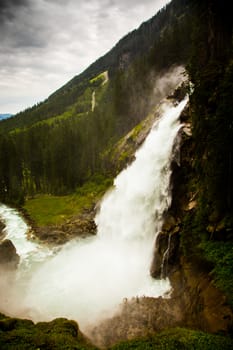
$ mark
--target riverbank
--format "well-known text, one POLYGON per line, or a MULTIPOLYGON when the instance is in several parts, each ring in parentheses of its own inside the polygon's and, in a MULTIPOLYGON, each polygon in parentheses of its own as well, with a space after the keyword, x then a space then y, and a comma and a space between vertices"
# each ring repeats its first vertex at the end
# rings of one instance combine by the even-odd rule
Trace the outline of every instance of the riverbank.
POLYGON ((96 226, 94 220, 95 215, 98 207, 98 203, 106 191, 112 184, 112 179, 98 175, 97 175, 77 189, 75 193, 64 196, 38 195, 33 198, 27 199, 25 205, 19 209, 24 218, 31 228, 29 232, 29 239, 37 239, 42 243, 50 245, 62 245, 75 238, 96 234, 96 226))

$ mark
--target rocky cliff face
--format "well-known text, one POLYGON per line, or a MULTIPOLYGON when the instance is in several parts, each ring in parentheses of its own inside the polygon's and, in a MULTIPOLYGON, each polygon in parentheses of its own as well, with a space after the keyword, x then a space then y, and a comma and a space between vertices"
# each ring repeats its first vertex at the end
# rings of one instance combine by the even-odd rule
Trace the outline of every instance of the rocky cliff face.
POLYGON ((152 335, 165 329, 177 327, 183 327, 202 330, 207 332, 214 333, 228 334, 232 326, 233 318, 232 310, 226 303, 226 299, 219 290, 214 287, 210 278, 207 274, 195 267, 189 262, 182 260, 178 269, 174 270, 170 278, 173 289, 171 296, 168 298, 135 298, 131 300, 125 300, 116 316, 104 321, 96 327, 89 331, 88 335, 95 344, 101 347, 108 347, 120 341, 133 339, 152 335))
POLYGON ((193 175, 194 148, 189 117, 189 107, 187 107, 181 116, 183 127, 180 135, 181 139, 180 153, 176 155, 173 163, 172 188, 172 201, 171 206, 165 216, 162 229, 157 238, 154 256, 151 267, 151 273, 154 278, 169 277, 172 287, 170 296, 162 298, 135 298, 131 300, 125 300, 116 316, 105 321, 89 331, 88 335, 94 343, 102 347, 107 347, 123 340, 128 340, 143 336, 147 336, 168 328, 177 327, 185 327, 202 330, 207 332, 229 334, 233 328, 233 312, 222 292, 215 287, 209 274, 210 269, 206 261, 199 260, 191 256, 187 258, 183 256, 180 242, 183 220, 187 212, 192 212, 196 206, 196 193, 190 189, 190 179, 193 175))
POLYGON ((187 106, 180 117, 183 124, 183 126, 178 137, 179 146, 175 151, 172 166, 171 186, 172 190, 172 202, 170 207, 164 216, 164 221, 162 229, 158 235, 155 244, 155 249, 154 256, 151 267, 151 274, 154 278, 169 277, 175 268, 179 265, 180 251, 180 233, 182 225, 182 221, 187 211, 191 210, 196 206, 195 193, 191 192, 188 184, 189 180, 192 175, 192 163, 194 158, 193 151, 193 143, 191 131, 191 126, 189 116, 189 106, 187 106))

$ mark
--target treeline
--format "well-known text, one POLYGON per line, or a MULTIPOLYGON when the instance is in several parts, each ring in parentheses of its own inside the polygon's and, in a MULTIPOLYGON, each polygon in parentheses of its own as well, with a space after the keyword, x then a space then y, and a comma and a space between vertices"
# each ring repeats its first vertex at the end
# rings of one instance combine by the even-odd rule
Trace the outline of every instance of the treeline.
POLYGON ((195 166, 197 177, 199 180, 201 194, 203 205, 208 214, 215 211, 219 217, 233 211, 233 187, 232 183, 233 173, 233 150, 232 146, 233 134, 233 107, 232 103, 233 81, 232 29, 233 25, 228 1, 218 1, 210 0, 200 3, 198 1, 192 0, 192 10, 195 16, 194 31, 193 37, 194 41, 191 60, 188 68, 191 80, 195 87, 191 100, 192 110, 193 132, 196 143, 196 161, 195 166))
MULTIPOLYGON (((103 85, 103 79, 100 75, 93 79, 85 78, 76 85, 71 81, 66 87, 61 89, 45 102, 11 119, 9 124, 0 124, 0 131, 2 135, 0 139, 0 181, 1 185, 0 196, 0 201, 22 203, 26 196, 32 196, 37 193, 50 193, 59 195, 72 192, 94 174, 98 173, 114 175, 113 170, 103 153, 143 119, 154 104, 164 97, 165 92, 155 89, 155 81, 173 65, 185 64, 189 55, 190 42, 187 33, 190 29, 190 22, 187 9, 174 5, 185 2, 175 0, 173 6, 168 7, 157 16, 161 22, 157 28, 163 28, 163 32, 156 32, 152 47, 133 60, 124 62, 118 57, 119 66, 110 77, 109 81, 103 85), (96 101, 94 111, 91 110, 91 100, 94 90, 96 101), (186 49, 180 51, 180 45, 186 49), (67 93, 70 88, 71 94, 67 93), (73 95, 72 91, 76 91, 73 95)), ((139 32, 147 34, 148 25, 143 24, 139 32)), ((150 37, 154 33, 151 28, 150 37)), ((137 47, 135 39, 133 47, 137 47)), ((152 19, 149 26, 153 25, 152 19)), ((140 40, 144 40, 142 34, 140 40)))
POLYGON ((187 174, 187 169, 182 169, 188 179, 187 192, 192 193, 197 205, 193 209, 186 212, 182 222, 180 237, 181 247, 181 253, 199 269, 201 268, 209 272, 214 284, 224 292, 228 302, 233 306, 233 298, 232 294, 233 282, 232 268, 233 264, 233 186, 232 182, 233 170, 232 166, 233 162, 233 107, 232 103, 233 81, 232 29, 233 25, 230 6, 231 4, 227 1, 207 0, 202 2, 197 0, 191 0, 194 27, 192 52, 187 69, 194 87, 193 93, 190 97, 190 107, 192 122, 193 139, 192 158, 190 162, 191 173, 187 174))

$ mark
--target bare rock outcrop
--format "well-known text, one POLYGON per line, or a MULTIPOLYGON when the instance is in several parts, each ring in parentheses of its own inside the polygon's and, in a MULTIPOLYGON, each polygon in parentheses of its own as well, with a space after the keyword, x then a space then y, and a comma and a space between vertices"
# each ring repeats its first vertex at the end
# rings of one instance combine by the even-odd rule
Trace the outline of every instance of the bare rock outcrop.
POLYGON ((72 218, 61 225, 54 226, 38 227, 32 224, 32 230, 29 234, 30 238, 33 239, 33 237, 40 240, 40 242, 50 245, 54 246, 55 245, 62 245, 75 238, 82 238, 87 236, 96 234, 97 228, 94 219, 95 211, 90 209, 91 210, 84 210, 82 214, 72 218))

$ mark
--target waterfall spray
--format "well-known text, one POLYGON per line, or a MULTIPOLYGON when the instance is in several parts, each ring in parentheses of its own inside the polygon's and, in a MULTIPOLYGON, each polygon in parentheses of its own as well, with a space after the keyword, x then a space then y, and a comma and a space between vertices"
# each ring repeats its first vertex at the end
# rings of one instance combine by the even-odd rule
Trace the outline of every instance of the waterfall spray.
POLYGON ((149 271, 153 253, 153 247, 156 235, 161 230, 163 214, 171 203, 169 183, 170 183, 172 151, 175 138, 180 128, 179 116, 187 101, 186 99, 176 106, 165 104, 161 119, 156 122, 141 148, 136 153, 135 161, 118 175, 114 182, 114 188, 106 194, 101 204, 99 212, 96 217, 98 232, 96 236, 72 241, 67 244, 55 256, 46 258, 42 264, 33 269, 29 279, 22 285, 20 281, 20 270, 18 279, 12 288, 11 309, 12 314, 29 317, 36 321, 43 320, 50 320, 56 317, 68 317, 78 321, 82 329, 94 324, 103 318, 112 316, 123 299, 143 295, 155 297, 162 295, 169 290, 170 284, 168 280, 154 280, 150 275, 149 271))

